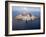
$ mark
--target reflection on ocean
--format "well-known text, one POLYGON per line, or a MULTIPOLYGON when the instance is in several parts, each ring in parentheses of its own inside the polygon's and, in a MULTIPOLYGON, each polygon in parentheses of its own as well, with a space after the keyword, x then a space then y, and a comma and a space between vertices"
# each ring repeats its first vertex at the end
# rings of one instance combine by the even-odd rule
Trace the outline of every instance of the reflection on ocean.
POLYGON ((30 20, 29 22, 28 20, 26 24, 26 21, 22 21, 18 20, 18 21, 14 19, 14 16, 13 18, 13 22, 12 20, 13 24, 12 29, 15 30, 25 30, 36 29, 40 29, 40 19, 39 18, 32 21, 30 20))

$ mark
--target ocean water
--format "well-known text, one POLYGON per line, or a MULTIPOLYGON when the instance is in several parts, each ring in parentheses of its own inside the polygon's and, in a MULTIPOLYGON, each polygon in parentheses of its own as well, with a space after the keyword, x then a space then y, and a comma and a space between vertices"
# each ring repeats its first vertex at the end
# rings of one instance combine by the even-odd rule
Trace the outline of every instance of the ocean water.
POLYGON ((40 29, 40 18, 36 19, 32 21, 30 20, 29 22, 28 20, 26 24, 26 21, 16 21, 14 17, 13 16, 12 23, 12 30, 29 30, 34 29, 32 30, 36 29, 40 29))

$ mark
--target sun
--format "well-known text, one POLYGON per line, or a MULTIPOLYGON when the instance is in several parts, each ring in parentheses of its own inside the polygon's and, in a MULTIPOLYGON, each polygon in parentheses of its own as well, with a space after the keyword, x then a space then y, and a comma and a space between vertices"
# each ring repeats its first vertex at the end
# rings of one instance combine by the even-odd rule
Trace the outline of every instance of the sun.
POLYGON ((25 11, 27 11, 27 8, 24 8, 25 11))

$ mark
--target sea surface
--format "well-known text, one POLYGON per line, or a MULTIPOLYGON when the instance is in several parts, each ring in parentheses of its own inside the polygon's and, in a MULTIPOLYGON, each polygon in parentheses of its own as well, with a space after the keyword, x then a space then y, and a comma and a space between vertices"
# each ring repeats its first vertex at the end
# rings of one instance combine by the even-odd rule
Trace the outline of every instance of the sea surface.
POLYGON ((12 17, 12 30, 29 30, 40 29, 40 18, 36 19, 32 21, 31 20, 26 22, 26 21, 19 20, 15 20, 15 17, 12 17))

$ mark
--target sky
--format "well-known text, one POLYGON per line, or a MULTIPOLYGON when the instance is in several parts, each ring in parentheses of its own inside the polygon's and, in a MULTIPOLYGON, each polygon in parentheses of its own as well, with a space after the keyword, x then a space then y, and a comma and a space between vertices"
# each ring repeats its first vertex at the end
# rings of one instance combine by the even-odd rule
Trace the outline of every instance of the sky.
POLYGON ((25 12, 29 13, 33 13, 31 14, 34 15, 38 16, 40 13, 40 7, 24 7, 20 6, 22 7, 18 6, 13 6, 12 9, 13 16, 14 16, 25 11, 25 12))

